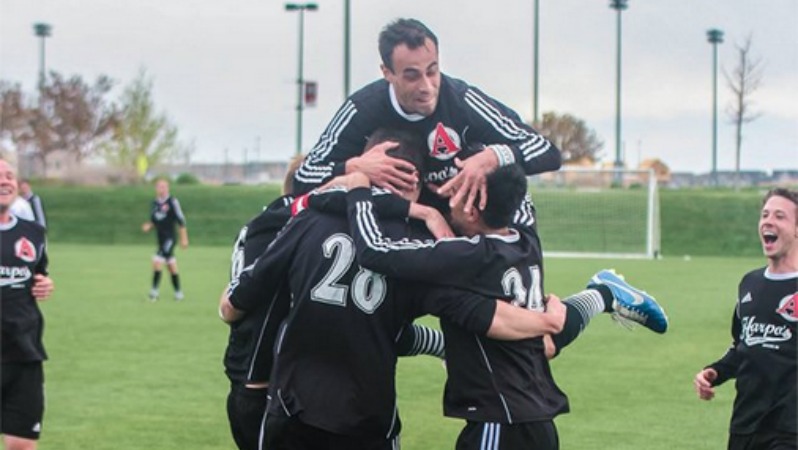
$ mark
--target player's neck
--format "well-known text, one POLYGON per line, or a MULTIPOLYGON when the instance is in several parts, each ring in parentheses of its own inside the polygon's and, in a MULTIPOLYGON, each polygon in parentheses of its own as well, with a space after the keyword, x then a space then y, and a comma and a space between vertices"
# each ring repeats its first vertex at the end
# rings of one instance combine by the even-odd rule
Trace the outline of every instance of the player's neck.
POLYGON ((782 274, 798 272, 798 247, 793 247, 790 251, 780 257, 768 258, 768 271, 771 273, 782 274))
POLYGON ((11 222, 12 218, 8 207, 0 207, 0 224, 7 224, 11 222))

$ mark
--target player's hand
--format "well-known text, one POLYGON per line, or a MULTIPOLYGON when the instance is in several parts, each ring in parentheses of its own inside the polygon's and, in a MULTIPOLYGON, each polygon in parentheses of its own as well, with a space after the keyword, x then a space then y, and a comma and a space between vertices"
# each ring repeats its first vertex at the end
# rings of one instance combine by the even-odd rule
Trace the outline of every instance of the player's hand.
POLYGON ((484 210, 487 200, 486 176, 500 166, 495 153, 486 146, 482 151, 464 161, 456 158, 455 163, 459 170, 457 175, 439 188, 438 194, 445 197, 450 197, 450 207, 453 207, 465 199, 464 212, 469 213, 477 195, 480 195, 479 209, 484 210))
POLYGON ((392 192, 397 193, 404 191, 411 191, 418 185, 418 174, 415 167, 410 163, 404 160, 392 157, 386 154, 387 151, 398 146, 396 142, 387 141, 376 145, 362 155, 351 159, 346 162, 346 173, 359 172, 365 174, 373 185, 387 189, 392 192))
POLYGON ((180 246, 181 244, 181 248, 185 249, 189 246, 189 242, 188 239, 181 239, 180 246))
POLYGON ((550 294, 546 296, 546 314, 549 315, 558 331, 557 332, 561 331, 564 326, 566 317, 566 307, 561 301, 559 297, 554 294, 550 294))
POLYGON ((35 274, 34 277, 34 282, 31 289, 31 292, 33 296, 37 301, 41 301, 45 300, 50 296, 54 289, 54 284, 52 280, 48 276, 41 274, 35 274))
POLYGON ((150 231, 152 228, 152 223, 150 222, 146 222, 142 224, 141 228, 142 232, 146 233, 150 231))
POLYGON ((694 387, 700 399, 705 400, 710 400, 714 398, 715 392, 712 384, 717 378, 717 371, 711 368, 707 368, 699 372, 694 379, 694 387))

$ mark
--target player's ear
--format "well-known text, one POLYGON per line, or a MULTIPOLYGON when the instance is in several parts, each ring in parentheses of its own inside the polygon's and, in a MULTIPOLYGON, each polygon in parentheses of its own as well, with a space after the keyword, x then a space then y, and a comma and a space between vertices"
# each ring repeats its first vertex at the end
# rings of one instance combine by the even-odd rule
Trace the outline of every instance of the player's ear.
POLYGON ((390 76, 394 74, 393 73, 390 68, 389 68, 383 64, 380 64, 380 69, 383 75, 384 79, 385 79, 390 82, 390 76))

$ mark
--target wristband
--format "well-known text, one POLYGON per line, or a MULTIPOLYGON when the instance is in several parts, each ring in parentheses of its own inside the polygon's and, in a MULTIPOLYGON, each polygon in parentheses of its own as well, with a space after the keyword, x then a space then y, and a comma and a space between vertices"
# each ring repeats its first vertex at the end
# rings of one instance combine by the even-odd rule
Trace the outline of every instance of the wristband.
POLYGON ((499 165, 499 167, 510 165, 515 163, 515 156, 510 147, 506 145, 492 145, 489 147, 497 157, 499 165))

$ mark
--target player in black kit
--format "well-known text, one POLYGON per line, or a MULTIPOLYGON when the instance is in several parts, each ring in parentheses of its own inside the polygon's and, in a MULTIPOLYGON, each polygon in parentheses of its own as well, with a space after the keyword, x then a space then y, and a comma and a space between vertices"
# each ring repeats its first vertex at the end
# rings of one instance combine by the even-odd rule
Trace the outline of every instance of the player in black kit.
MULTIPOLYGON (((374 185, 395 190, 409 190, 418 181, 409 164, 385 154, 390 145, 383 145, 367 153, 362 152, 364 143, 376 128, 408 128, 424 137, 427 156, 427 171, 425 181, 441 187, 441 195, 455 194, 451 200, 456 203, 461 195, 467 195, 466 205, 471 205, 476 194, 480 193, 482 208, 486 200, 485 175, 499 166, 518 164, 530 175, 559 169, 561 162, 560 152, 551 142, 523 122, 516 112, 467 83, 441 73, 438 61, 438 39, 424 24, 414 19, 400 19, 384 27, 379 37, 379 48, 383 78, 368 85, 351 95, 338 111, 296 174, 294 191, 298 194, 305 193, 338 175, 358 171, 367 175, 374 185), (460 160, 460 151, 476 141, 485 144, 484 151, 465 161, 460 160)), ((420 202, 430 204, 440 200, 424 191, 420 202)))
POLYGON ((165 262, 171 275, 171 279, 174 290, 175 300, 183 300, 184 295, 180 287, 180 281, 177 263, 174 253, 176 241, 176 227, 179 233, 181 247, 186 248, 188 244, 188 236, 186 226, 186 220, 179 203, 178 199, 170 195, 168 180, 161 179, 156 182, 156 198, 152 201, 150 211, 150 219, 142 225, 142 231, 147 233, 155 226, 157 235, 158 248, 153 258, 153 270, 152 285, 149 296, 151 301, 156 301, 159 296, 159 286, 161 279, 162 267, 165 262))
POLYGON ((695 376, 694 383, 699 398, 706 400, 714 399, 715 387, 732 378, 736 378, 736 395, 731 420, 728 450, 793 450, 798 448, 798 442, 796 409, 798 405, 798 380, 796 373, 798 354, 796 327, 798 320, 798 192, 782 188, 769 191, 764 198, 758 227, 760 241, 767 260, 766 266, 747 273, 739 284, 737 301, 732 319, 732 344, 722 358, 702 370, 695 376))
POLYGON ((47 357, 42 340, 44 323, 42 314, 36 302, 49 298, 54 285, 47 273, 47 259, 44 228, 36 223, 18 219, 10 213, 9 209, 18 193, 18 188, 15 169, 7 162, 0 159, 0 289, 2 328, 2 388, 0 396, 0 431, 3 435, 4 448, 11 450, 35 450, 41 432, 44 409, 44 379, 42 363, 47 357))
MULTIPOLYGON (((275 366, 270 384, 271 398, 266 430, 267 449, 315 448, 346 449, 389 449, 400 430, 395 408, 394 372, 396 361, 396 342, 405 326, 413 317, 430 312, 446 316, 458 324, 478 333, 497 332, 503 337, 516 338, 540 334, 545 329, 556 329, 558 320, 542 319, 558 310, 563 313, 561 304, 550 313, 507 314, 509 305, 472 294, 453 295, 450 290, 432 290, 417 286, 399 288, 393 280, 353 264, 354 250, 346 219, 309 210, 294 217, 265 254, 250 268, 243 271, 239 280, 231 283, 230 308, 222 307, 233 319, 239 310, 246 311, 284 282, 290 286, 293 300, 291 311, 278 337, 275 366), (529 320, 516 328, 511 323, 522 317, 529 320)), ((391 225, 406 233, 404 221, 391 225)), ((419 154, 412 152, 404 157, 411 160, 419 154)))

